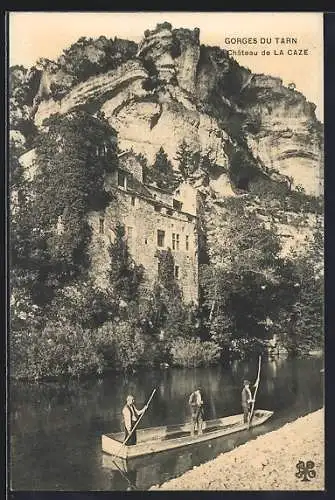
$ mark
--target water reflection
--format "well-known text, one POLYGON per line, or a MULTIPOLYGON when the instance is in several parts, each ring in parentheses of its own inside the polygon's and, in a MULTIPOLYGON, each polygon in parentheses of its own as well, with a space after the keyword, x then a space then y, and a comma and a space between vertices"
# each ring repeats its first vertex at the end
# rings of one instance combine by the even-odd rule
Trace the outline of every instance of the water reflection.
POLYGON ((276 411, 274 415, 266 424, 252 430, 191 447, 162 453, 144 460, 137 459, 118 469, 101 451, 101 433, 121 430, 121 410, 128 392, 134 393, 139 408, 145 403, 154 387, 158 389, 150 407, 141 422, 141 427, 178 424, 188 419, 188 396, 197 383, 203 388, 207 420, 240 412, 240 401, 241 385, 244 378, 255 380, 257 373, 257 362, 234 362, 230 366, 193 370, 173 369, 135 374, 125 379, 121 376, 111 375, 103 379, 69 383, 11 384, 10 419, 11 482, 13 489, 40 490, 106 490, 147 489, 153 484, 160 483, 233 448, 251 438, 275 428, 290 420, 321 407, 323 403, 323 378, 320 372, 324 362, 320 359, 294 360, 273 359, 262 363, 261 381, 257 397, 257 407, 276 411))

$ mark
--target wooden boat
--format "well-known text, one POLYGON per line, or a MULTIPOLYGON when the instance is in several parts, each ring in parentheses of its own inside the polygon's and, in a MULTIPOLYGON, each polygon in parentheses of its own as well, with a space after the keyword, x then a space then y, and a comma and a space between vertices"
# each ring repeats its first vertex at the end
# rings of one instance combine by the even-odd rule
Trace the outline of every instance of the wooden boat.
MULTIPOLYGON (((243 421, 243 414, 240 414, 212 420, 205 421, 203 427, 203 434, 191 437, 190 432, 191 426, 190 422, 178 425, 154 427, 137 430, 137 445, 121 446, 124 438, 124 433, 114 433, 102 435, 102 451, 111 455, 125 459, 150 455, 167 450, 179 448, 191 445, 195 443, 204 442, 241 431, 247 429, 247 425, 243 421)), ((272 416, 273 412, 266 410, 255 410, 253 418, 250 427, 254 427, 262 424, 272 416)))

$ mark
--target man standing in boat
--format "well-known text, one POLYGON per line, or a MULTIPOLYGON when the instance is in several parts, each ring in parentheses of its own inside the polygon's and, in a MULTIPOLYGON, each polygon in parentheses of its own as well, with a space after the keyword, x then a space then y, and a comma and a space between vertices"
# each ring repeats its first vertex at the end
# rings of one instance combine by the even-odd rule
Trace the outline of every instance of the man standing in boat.
POLYGON ((244 380, 242 392, 241 397, 242 395, 242 401, 243 417, 244 423, 248 423, 249 413, 251 409, 251 405, 253 402, 253 400, 250 388, 250 384, 249 380, 244 380))
POLYGON ((125 439, 128 441, 124 444, 128 446, 131 445, 135 445, 137 441, 136 428, 133 432, 133 430, 140 415, 146 411, 147 407, 148 406, 144 406, 140 411, 135 406, 135 400, 132 395, 128 395, 126 400, 126 404, 123 408, 122 413, 124 422, 125 434, 125 439), (130 436, 128 440, 127 440, 128 436, 130 436))
POLYGON ((191 394, 189 398, 189 403, 191 411, 191 416, 192 420, 191 425, 191 436, 194 436, 196 428, 200 436, 203 432, 203 402, 201 392, 201 387, 197 387, 191 394))

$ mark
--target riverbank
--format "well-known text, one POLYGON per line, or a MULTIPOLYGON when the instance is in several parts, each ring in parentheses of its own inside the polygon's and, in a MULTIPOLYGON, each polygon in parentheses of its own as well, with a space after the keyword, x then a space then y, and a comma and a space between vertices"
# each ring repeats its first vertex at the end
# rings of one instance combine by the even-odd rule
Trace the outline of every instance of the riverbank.
POLYGON ((324 409, 320 409, 283 426, 279 429, 261 436, 227 453, 220 455, 213 460, 185 473, 179 477, 168 481, 159 486, 153 486, 150 490, 291 490, 324 490, 324 409), (300 461, 314 461, 316 475, 308 481, 303 481, 295 476, 297 471, 296 464, 300 461))

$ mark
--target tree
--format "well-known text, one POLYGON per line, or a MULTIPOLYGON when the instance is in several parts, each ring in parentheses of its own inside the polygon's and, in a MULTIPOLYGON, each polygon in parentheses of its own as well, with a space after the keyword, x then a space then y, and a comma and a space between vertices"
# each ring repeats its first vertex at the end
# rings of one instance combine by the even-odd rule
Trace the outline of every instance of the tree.
POLYGON ((323 244, 323 229, 317 224, 313 236, 307 240, 303 253, 298 253, 294 251, 288 256, 287 267, 287 283, 290 290, 286 298, 286 307, 281 310, 280 320, 278 321, 279 331, 282 340, 290 352, 294 354, 307 352, 311 349, 321 349, 324 343, 324 325, 323 321, 324 299, 323 264, 324 253, 323 244))
POLYGON ((253 213, 244 212, 243 204, 237 203, 234 211, 230 215, 226 212, 224 218, 211 236, 211 264, 201 266, 201 285, 204 296, 204 306, 208 313, 209 328, 214 337, 221 336, 222 343, 226 343, 235 337, 265 337, 267 333, 264 322, 268 316, 274 314, 277 304, 272 302, 274 293, 279 282, 279 273, 278 256, 280 249, 279 239, 275 232, 274 228, 267 229, 253 213))
POLYGON ((137 302, 139 297, 139 289, 144 277, 144 267, 136 264, 131 256, 127 243, 124 225, 118 223, 114 229, 115 237, 114 242, 110 244, 109 252, 111 265, 110 264, 109 277, 110 287, 113 298, 119 305, 121 300, 129 305, 132 302, 137 302))
POLYGON ((190 336, 194 330, 197 319, 196 314, 197 312, 192 305, 188 306, 184 304, 181 290, 175 276, 175 263, 174 258, 170 249, 157 252, 158 264, 158 275, 149 301, 151 305, 149 309, 150 316, 150 321, 153 326, 153 329, 156 333, 162 331, 166 348, 168 349, 170 340, 179 335, 186 336, 190 336))
POLYGON ((168 157, 163 148, 164 147, 160 147, 159 151, 157 152, 155 160, 152 166, 152 180, 154 180, 159 188, 172 191, 177 187, 178 183, 173 167, 171 163, 168 159, 168 157))
POLYGON ((83 81, 89 77, 116 68, 126 61, 135 57, 137 50, 137 45, 135 42, 116 38, 110 39, 102 36, 97 39, 82 37, 69 47, 65 49, 57 61, 58 66, 66 73, 73 77, 73 84, 83 81))
POLYGON ((243 350, 260 348, 255 340, 271 338, 275 334, 291 352, 297 353, 322 346, 323 338, 322 312, 323 306, 323 273, 322 269, 323 255, 323 233, 321 227, 317 227, 313 238, 307 241, 303 253, 292 252, 288 257, 281 254, 281 243, 274 226, 266 227, 259 219, 256 212, 250 211, 244 200, 236 199, 226 201, 215 228, 207 225, 207 232, 209 236, 210 260, 208 264, 200 266, 200 281, 203 297, 203 310, 207 315, 207 325, 212 338, 231 355, 232 350, 243 350))
POLYGON ((16 65, 9 68, 9 118, 11 131, 12 130, 20 131, 30 143, 36 135, 37 129, 31 116, 31 108, 34 96, 37 91, 36 84, 40 82, 36 74, 32 78, 28 79, 30 73, 25 67, 16 65))
POLYGON ((172 296, 176 295, 180 297, 181 293, 178 285, 175 278, 175 263, 174 258, 170 249, 166 250, 162 250, 157 253, 158 261, 158 281, 163 288, 172 296))
POLYGON ((29 182, 21 176, 21 201, 12 222, 11 235, 12 260, 16 281, 20 275, 20 281, 26 279, 29 284, 33 302, 42 306, 51 301, 56 289, 87 274, 89 266, 88 246, 91 233, 87 218, 89 211, 104 209, 110 197, 104 190, 104 176, 117 164, 116 141, 116 133, 106 122, 80 111, 62 116, 53 116, 46 123, 48 130, 40 133, 36 140, 36 172, 33 181, 29 182), (60 221, 62 230, 58 229, 60 221))
POLYGON ((189 179, 192 174, 199 168, 201 161, 201 156, 200 151, 193 151, 184 139, 183 139, 178 148, 176 154, 176 158, 175 158, 178 162, 178 168, 180 172, 182 179, 186 180, 189 179))

